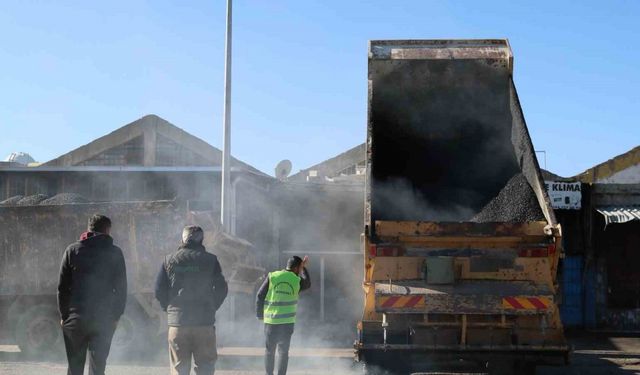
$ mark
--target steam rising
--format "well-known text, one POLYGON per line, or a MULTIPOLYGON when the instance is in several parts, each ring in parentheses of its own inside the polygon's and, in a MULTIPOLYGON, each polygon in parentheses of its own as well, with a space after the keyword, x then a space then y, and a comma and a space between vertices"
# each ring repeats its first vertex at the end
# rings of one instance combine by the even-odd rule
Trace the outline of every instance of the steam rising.
POLYGON ((372 149, 372 216, 374 220, 467 221, 491 199, 519 169, 511 141, 511 115, 509 109, 508 72, 482 62, 472 61, 410 61, 372 62, 370 69, 373 81, 370 126, 372 149))

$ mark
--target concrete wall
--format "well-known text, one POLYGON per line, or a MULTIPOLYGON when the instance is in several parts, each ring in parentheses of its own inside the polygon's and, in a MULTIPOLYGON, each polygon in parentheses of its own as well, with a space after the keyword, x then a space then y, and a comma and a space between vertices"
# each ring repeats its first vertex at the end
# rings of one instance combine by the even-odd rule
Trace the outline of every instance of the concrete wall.
POLYGON ((592 184, 593 194, 593 207, 602 206, 621 206, 640 205, 640 184, 600 184, 592 184))
POLYGON ((617 172, 606 178, 598 179, 597 183, 605 183, 609 184, 613 183, 618 184, 640 184, 640 164, 631 166, 623 170, 617 172))

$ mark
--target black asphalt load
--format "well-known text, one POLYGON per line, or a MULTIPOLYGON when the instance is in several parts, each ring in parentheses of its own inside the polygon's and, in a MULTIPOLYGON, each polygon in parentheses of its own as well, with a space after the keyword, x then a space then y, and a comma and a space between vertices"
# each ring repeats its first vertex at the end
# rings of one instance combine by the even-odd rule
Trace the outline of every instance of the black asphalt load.
POLYGON ((39 203, 41 205, 58 205, 67 204, 82 203, 86 203, 90 202, 83 196, 75 193, 62 193, 54 196, 50 198, 44 200, 39 203))
POLYGON ((24 198, 24 196, 22 195, 17 195, 8 198, 2 201, 0 201, 0 206, 13 206, 17 204, 20 200, 24 198))
POLYGON ((368 195, 368 222, 382 221, 497 222, 523 222, 545 220, 540 205, 529 182, 537 189, 540 176, 536 156, 512 80, 508 63, 475 59, 462 60, 436 59, 369 59, 369 77, 370 81, 368 128, 368 195))
POLYGON ((48 198, 47 195, 41 194, 37 194, 26 196, 19 195, 13 196, 0 202, 0 206, 23 206, 46 205, 60 205, 80 203, 89 203, 89 200, 85 197, 79 194, 73 193, 61 193, 48 198))
POLYGON ((47 196, 43 194, 35 194, 33 195, 25 196, 25 197, 19 200, 16 204, 16 205, 21 206, 31 206, 39 204, 43 200, 47 199, 47 196))
POLYGON ((476 215, 470 220, 474 222, 518 222, 541 221, 545 219, 536 196, 532 188, 523 174, 518 173, 511 178, 500 192, 476 215))

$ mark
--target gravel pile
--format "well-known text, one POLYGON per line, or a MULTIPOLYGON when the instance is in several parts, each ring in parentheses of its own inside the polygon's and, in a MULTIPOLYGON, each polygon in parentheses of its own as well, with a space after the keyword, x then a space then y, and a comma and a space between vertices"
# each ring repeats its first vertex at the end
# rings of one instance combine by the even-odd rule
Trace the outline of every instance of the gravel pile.
POLYGON ((21 206, 28 206, 37 205, 42 201, 48 198, 46 195, 42 194, 36 194, 34 195, 26 196, 19 200, 16 204, 16 205, 21 206))
POLYGON ((0 206, 13 206, 17 204, 24 196, 22 195, 15 195, 17 196, 13 196, 2 201, 0 201, 0 206))
POLYGON ((74 193, 62 193, 56 195, 52 197, 41 201, 40 204, 43 205, 59 205, 79 203, 86 203, 89 201, 84 196, 74 193))
POLYGON ((490 201, 480 212, 471 219, 472 222, 509 222, 516 223, 545 220, 544 216, 534 192, 523 174, 519 173, 511 178, 497 196, 490 201))

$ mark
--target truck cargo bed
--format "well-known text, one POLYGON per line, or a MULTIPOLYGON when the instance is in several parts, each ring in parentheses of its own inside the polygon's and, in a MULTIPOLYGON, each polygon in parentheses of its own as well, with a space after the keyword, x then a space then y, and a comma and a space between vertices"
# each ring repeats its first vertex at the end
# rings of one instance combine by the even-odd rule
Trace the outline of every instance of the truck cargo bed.
MULTIPOLYGON (((519 181, 518 188, 508 189, 511 204, 501 206, 517 210, 537 209, 549 224, 555 225, 556 221, 543 185, 538 163, 512 79, 513 57, 507 40, 393 40, 369 42, 369 111, 368 115, 366 223, 374 238, 376 221, 474 221, 479 213, 513 181, 519 181)), ((480 215, 485 219, 494 215, 480 215)))

